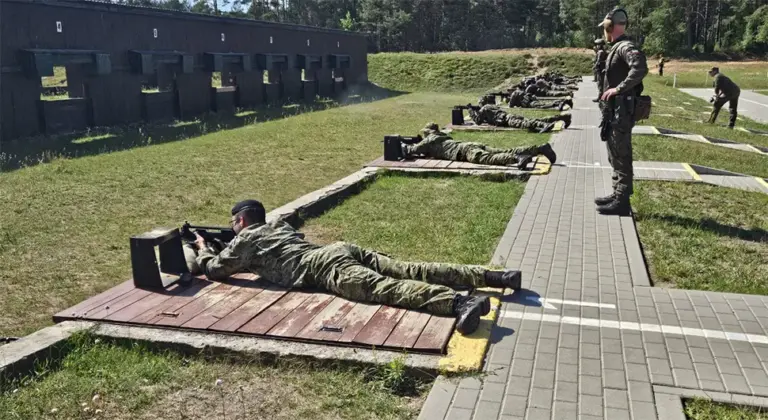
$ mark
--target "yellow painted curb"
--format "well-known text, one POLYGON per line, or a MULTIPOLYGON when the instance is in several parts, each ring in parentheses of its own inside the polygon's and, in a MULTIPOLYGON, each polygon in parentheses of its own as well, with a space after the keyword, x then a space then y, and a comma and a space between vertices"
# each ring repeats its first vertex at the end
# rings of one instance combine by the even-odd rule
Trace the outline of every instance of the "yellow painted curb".
POLYGON ((654 126, 652 126, 652 128, 655 134, 658 135, 662 135, 662 133, 654 126))
POLYGON ((538 156, 536 160, 533 171, 528 172, 532 175, 544 175, 548 174, 551 170, 551 164, 546 157, 542 156, 538 156))
POLYGON ((447 347, 447 355, 440 359, 438 365, 440 372, 453 373, 473 371, 479 371, 482 367, 492 328, 499 314, 500 302, 498 289, 489 289, 495 291, 494 295, 490 296, 491 304, 491 310, 488 315, 482 317, 478 329, 472 334, 465 336, 455 331, 449 341, 447 347))
POLYGON ((757 177, 754 178, 761 184, 761 185, 767 189, 768 189, 768 182, 766 182, 763 178, 757 177))
POLYGON ((691 166, 687 163, 682 163, 682 165, 691 176, 697 181, 702 181, 702 179, 699 174, 695 172, 691 166))

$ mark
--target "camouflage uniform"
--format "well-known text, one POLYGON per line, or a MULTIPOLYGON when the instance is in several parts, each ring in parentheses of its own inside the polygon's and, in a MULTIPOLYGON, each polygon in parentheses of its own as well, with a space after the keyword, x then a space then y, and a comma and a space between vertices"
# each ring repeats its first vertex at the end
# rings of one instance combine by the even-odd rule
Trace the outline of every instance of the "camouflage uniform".
POLYGON ((416 144, 404 145, 403 149, 406 157, 422 156, 439 159, 468 162, 477 164, 507 166, 513 166, 520 162, 522 155, 533 156, 538 154, 539 147, 534 146, 506 149, 493 148, 480 143, 455 141, 448 135, 436 130, 430 130, 424 139, 416 144))
POLYGON ((562 120, 556 117, 550 117, 543 119, 527 119, 521 116, 509 114, 497 106, 493 105, 483 105, 479 110, 469 109, 469 114, 474 123, 479 125, 483 124, 487 124, 498 127, 506 127, 526 129, 530 131, 538 131, 544 128, 554 122, 562 120))
POLYGON ((642 81, 648 71, 645 55, 637 47, 625 34, 624 35, 616 39, 606 60, 606 69, 604 78, 603 91, 613 88, 618 89, 618 94, 603 105, 603 117, 601 123, 603 138, 607 143, 609 161, 613 169, 614 191, 620 196, 630 196, 633 191, 633 176, 631 135, 634 124, 634 99, 643 91, 642 81))
POLYGON ((603 86, 604 74, 607 56, 607 53, 604 49, 600 48, 596 55, 596 60, 594 69, 595 71, 595 80, 597 84, 599 94, 598 97, 602 95, 603 91, 603 86))
POLYGON ((538 96, 549 97, 566 97, 571 96, 571 92, 567 91, 549 90, 541 88, 536 84, 532 84, 527 86, 524 93, 538 96))
POLYGON ((740 88, 728 77, 721 73, 716 73, 714 80, 714 85, 716 97, 713 105, 714 107, 709 119, 708 122, 715 123, 715 122, 722 107, 727 103, 729 103, 730 116, 729 127, 734 127, 737 119, 737 110, 740 93, 740 88))
POLYGON ((547 101, 540 101, 533 95, 524 93, 522 90, 516 90, 510 94, 509 101, 509 107, 533 108, 544 109, 559 108, 563 100, 547 101))
POLYGON ((260 225, 252 225, 242 230, 220 254, 209 248, 199 250, 196 260, 203 273, 211 280, 222 280, 235 273, 251 272, 272 283, 289 288, 318 288, 351 300, 389 305, 422 310, 439 315, 453 315, 453 300, 457 293, 450 286, 473 287, 485 287, 485 268, 480 266, 433 263, 402 262, 376 252, 364 249, 350 243, 338 242, 325 246, 314 245, 304 240, 305 236, 283 221, 273 221, 260 225))
POLYGON ((663 76, 664 65, 666 61, 664 57, 660 57, 659 62, 658 60, 659 76, 663 76))

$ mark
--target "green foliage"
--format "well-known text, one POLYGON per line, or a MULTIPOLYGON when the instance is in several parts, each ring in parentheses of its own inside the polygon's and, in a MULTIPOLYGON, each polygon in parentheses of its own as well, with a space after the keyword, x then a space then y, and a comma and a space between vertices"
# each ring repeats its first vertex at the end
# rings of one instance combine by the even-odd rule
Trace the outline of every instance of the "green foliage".
POLYGON ((383 53, 368 55, 368 68, 370 80, 386 88, 404 91, 461 91, 485 89, 499 84, 509 77, 525 75, 533 71, 527 61, 530 56, 517 54, 428 54, 403 53, 383 53))
POLYGON ((340 22, 341 28, 347 31, 351 31, 355 30, 356 25, 356 21, 352 18, 350 13, 348 10, 344 18, 340 19, 340 22))
POLYGON ((689 420, 764 420, 768 419, 768 414, 765 409, 761 408, 748 407, 714 402, 710 400, 702 398, 697 398, 685 401, 684 411, 689 420))
POLYGON ((747 18, 745 31, 742 46, 745 50, 755 52, 768 51, 768 4, 759 8, 751 15, 747 18))

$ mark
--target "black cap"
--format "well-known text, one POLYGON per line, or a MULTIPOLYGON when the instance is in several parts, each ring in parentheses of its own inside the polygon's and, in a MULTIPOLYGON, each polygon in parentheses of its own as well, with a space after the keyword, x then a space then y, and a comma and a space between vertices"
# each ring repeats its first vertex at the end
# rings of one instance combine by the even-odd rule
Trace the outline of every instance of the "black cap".
POLYGON ((233 216, 245 210, 258 210, 263 214, 265 211, 263 204, 256 200, 244 200, 237 203, 232 209, 232 214, 233 216))
POLYGON ((719 72, 719 67, 712 67, 710 71, 711 72, 715 73, 719 72))

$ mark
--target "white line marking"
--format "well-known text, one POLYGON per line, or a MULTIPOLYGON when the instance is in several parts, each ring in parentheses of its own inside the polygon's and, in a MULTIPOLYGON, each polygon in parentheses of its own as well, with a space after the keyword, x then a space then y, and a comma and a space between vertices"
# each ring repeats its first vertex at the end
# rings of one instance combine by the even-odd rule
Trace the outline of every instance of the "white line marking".
POLYGON ((743 341, 753 343, 768 344, 768 336, 762 335, 740 333, 665 325, 639 323, 635 322, 617 321, 603 320, 591 318, 567 317, 550 314, 525 313, 516 311, 502 310, 499 317, 505 318, 578 325, 606 328, 641 331, 648 332, 657 332, 674 335, 695 336, 707 338, 714 338, 725 339, 733 341, 743 341))
POLYGON ((559 304, 566 305, 570 305, 590 307, 603 308, 612 309, 616 309, 616 306, 612 304, 600 303, 588 302, 569 300, 564 300, 549 298, 535 298, 543 302, 559 304))
POLYGON ((768 107, 768 105, 763 103, 751 100, 744 98, 740 98, 741 100, 753 103, 761 106, 768 107))
POLYGON ((530 301, 537 305, 545 308, 546 309, 551 309, 555 310, 558 308, 553 305, 549 303, 548 303, 546 299, 543 299, 537 296, 528 296, 527 295, 526 300, 530 301))

